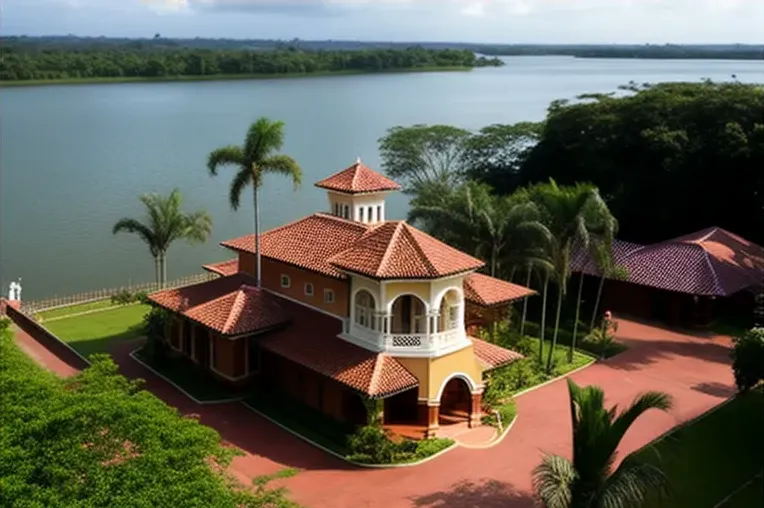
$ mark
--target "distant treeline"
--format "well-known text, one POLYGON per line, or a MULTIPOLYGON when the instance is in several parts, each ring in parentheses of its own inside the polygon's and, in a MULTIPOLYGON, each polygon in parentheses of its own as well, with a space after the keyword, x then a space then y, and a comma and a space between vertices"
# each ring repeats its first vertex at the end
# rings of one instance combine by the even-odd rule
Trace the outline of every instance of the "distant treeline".
POLYGON ((434 50, 452 49, 473 51, 480 54, 496 56, 531 56, 556 55, 586 58, 639 58, 662 59, 764 59, 764 45, 725 44, 721 45, 707 44, 678 45, 674 44, 658 45, 595 45, 591 44, 577 45, 555 44, 484 44, 449 42, 398 42, 326 40, 322 41, 294 39, 290 41, 258 39, 169 39, 157 34, 152 38, 136 39, 96 37, 58 36, 30 37, 12 37, 0 38, 1 47, 21 47, 29 49, 71 49, 75 50, 117 48, 146 49, 144 48, 231 50, 255 50, 260 51, 298 49, 305 51, 350 51, 376 49, 392 49, 403 50, 413 46, 434 50))
POLYGON ((341 72, 382 72, 390 70, 412 70, 434 68, 468 68, 503 65, 502 60, 495 58, 477 57, 473 51, 450 49, 437 50, 414 47, 395 49, 371 49, 340 51, 305 50, 300 47, 289 45, 265 51, 246 49, 215 49, 189 48, 160 41, 133 41, 116 44, 65 45, 30 43, 22 38, 2 39, 0 65, 0 81, 55 80, 84 80, 98 78, 156 78, 190 76, 303 74, 341 72))

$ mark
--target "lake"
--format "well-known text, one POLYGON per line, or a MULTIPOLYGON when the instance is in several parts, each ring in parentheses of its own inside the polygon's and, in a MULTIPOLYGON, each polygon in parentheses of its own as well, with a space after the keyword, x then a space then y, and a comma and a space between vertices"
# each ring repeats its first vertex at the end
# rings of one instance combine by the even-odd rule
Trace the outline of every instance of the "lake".
MULTIPOLYGON (((224 144, 241 143, 248 124, 261 115, 286 121, 285 151, 302 165, 305 183, 296 192, 285 178, 267 177, 262 194, 262 224, 265 230, 329 207, 324 193, 312 183, 352 164, 358 156, 372 168, 379 168, 377 141, 390 126, 440 122, 475 130, 489 124, 541 120, 550 101, 589 92, 608 92, 627 82, 694 81, 704 78, 764 82, 764 61, 603 60, 560 57, 507 57, 505 67, 480 69, 465 73, 389 74, 252 81, 151 83, 11 88, 0 90, 0 289, 5 296, 9 281, 23 277, 23 299, 35 299, 153 280, 153 262, 144 244, 135 235, 111 235, 112 226, 120 217, 140 217, 143 212, 137 197, 146 191, 166 193, 176 186, 184 193, 186 209, 207 208, 214 220, 213 236, 205 245, 174 244, 168 255, 168 278, 201 272, 200 265, 230 257, 218 242, 253 232, 252 204, 246 192, 241 210, 232 213, 227 203, 232 170, 210 178, 205 167, 207 153, 224 144)), ((388 200, 387 216, 392 219, 406 218, 407 198, 397 194, 388 200)))

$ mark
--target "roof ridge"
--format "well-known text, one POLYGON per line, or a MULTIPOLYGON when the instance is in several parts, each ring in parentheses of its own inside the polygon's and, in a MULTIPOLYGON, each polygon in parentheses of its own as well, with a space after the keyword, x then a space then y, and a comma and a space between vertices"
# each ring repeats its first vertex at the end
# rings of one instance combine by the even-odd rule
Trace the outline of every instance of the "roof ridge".
POLYGON ((385 359, 384 353, 378 353, 374 358, 374 366, 372 372, 368 389, 370 394, 374 393, 373 390, 377 385, 381 377, 382 369, 382 365, 385 359))
POLYGON ((382 274, 382 270, 384 266, 386 268, 391 256, 392 247, 393 247, 400 233, 402 227, 403 221, 398 221, 400 222, 395 223, 395 228, 386 247, 383 255, 377 268, 377 275, 382 274))
MULTIPOLYGON (((426 254, 416 238, 415 237, 412 231, 413 227, 409 225, 404 221, 400 222, 405 226, 404 230, 405 229, 410 237, 415 248, 418 252, 425 263, 428 267, 431 273, 437 273, 437 269, 426 254)), ((451 247, 444 242, 442 242, 445 246, 451 247)), ((416 230, 418 232, 426 235, 426 233, 416 230)))
POLYGON ((243 288, 244 284, 237 289, 233 303, 232 301, 231 310, 229 313, 223 326, 223 331, 228 332, 235 323, 234 315, 238 317, 245 303, 240 300, 247 297, 243 288))
POLYGON ((702 252, 705 260, 707 264, 713 279, 713 282, 715 289, 722 293, 726 293, 720 283, 716 271, 712 265, 709 253, 703 248, 701 247, 702 252))
POLYGON ((351 188, 355 188, 356 186, 358 176, 362 166, 360 160, 355 163, 349 168, 353 172, 353 176, 351 182, 351 188))

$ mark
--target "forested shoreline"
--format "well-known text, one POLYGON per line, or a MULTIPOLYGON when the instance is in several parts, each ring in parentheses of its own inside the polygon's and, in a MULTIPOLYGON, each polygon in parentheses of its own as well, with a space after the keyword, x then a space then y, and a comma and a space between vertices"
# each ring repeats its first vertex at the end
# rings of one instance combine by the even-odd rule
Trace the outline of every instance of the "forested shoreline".
POLYGON ((504 65, 499 58, 478 57, 470 50, 443 49, 439 50, 412 47, 401 49, 371 49, 340 51, 307 51, 293 45, 268 51, 188 48, 148 43, 128 43, 108 46, 100 45, 77 47, 45 47, 3 41, 3 56, 0 60, 0 82, 19 83, 27 81, 84 81, 186 78, 210 79, 215 77, 303 75, 320 74, 430 70, 437 69, 471 69, 479 67, 504 65))

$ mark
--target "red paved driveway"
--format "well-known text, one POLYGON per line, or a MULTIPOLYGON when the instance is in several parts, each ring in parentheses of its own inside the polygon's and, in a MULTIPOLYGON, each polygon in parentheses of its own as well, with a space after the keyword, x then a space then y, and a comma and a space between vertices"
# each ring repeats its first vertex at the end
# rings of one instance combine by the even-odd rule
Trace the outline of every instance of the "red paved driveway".
MULTIPOLYGON (((200 406, 193 403, 128 357, 129 345, 124 345, 113 353, 126 376, 146 378, 149 389, 184 413, 198 413, 204 423, 217 429, 225 439, 246 451, 247 456, 235 459, 231 469, 242 481, 286 466, 303 469, 299 475, 284 481, 293 499, 309 507, 486 507, 530 507, 530 471, 538 463, 541 451, 570 454, 570 430, 566 383, 558 381, 517 398, 519 416, 513 429, 499 445, 485 450, 458 449, 421 466, 379 470, 357 469, 323 453, 258 417, 239 404, 200 406)), ((675 405, 670 414, 651 412, 638 421, 625 437, 620 450, 625 453, 633 451, 678 424, 705 412, 734 393, 727 337, 697 337, 620 319, 619 338, 631 346, 627 352, 573 374, 573 380, 582 385, 596 384, 604 388, 609 404, 629 402, 637 393, 647 390, 663 390, 674 397, 675 405)))

